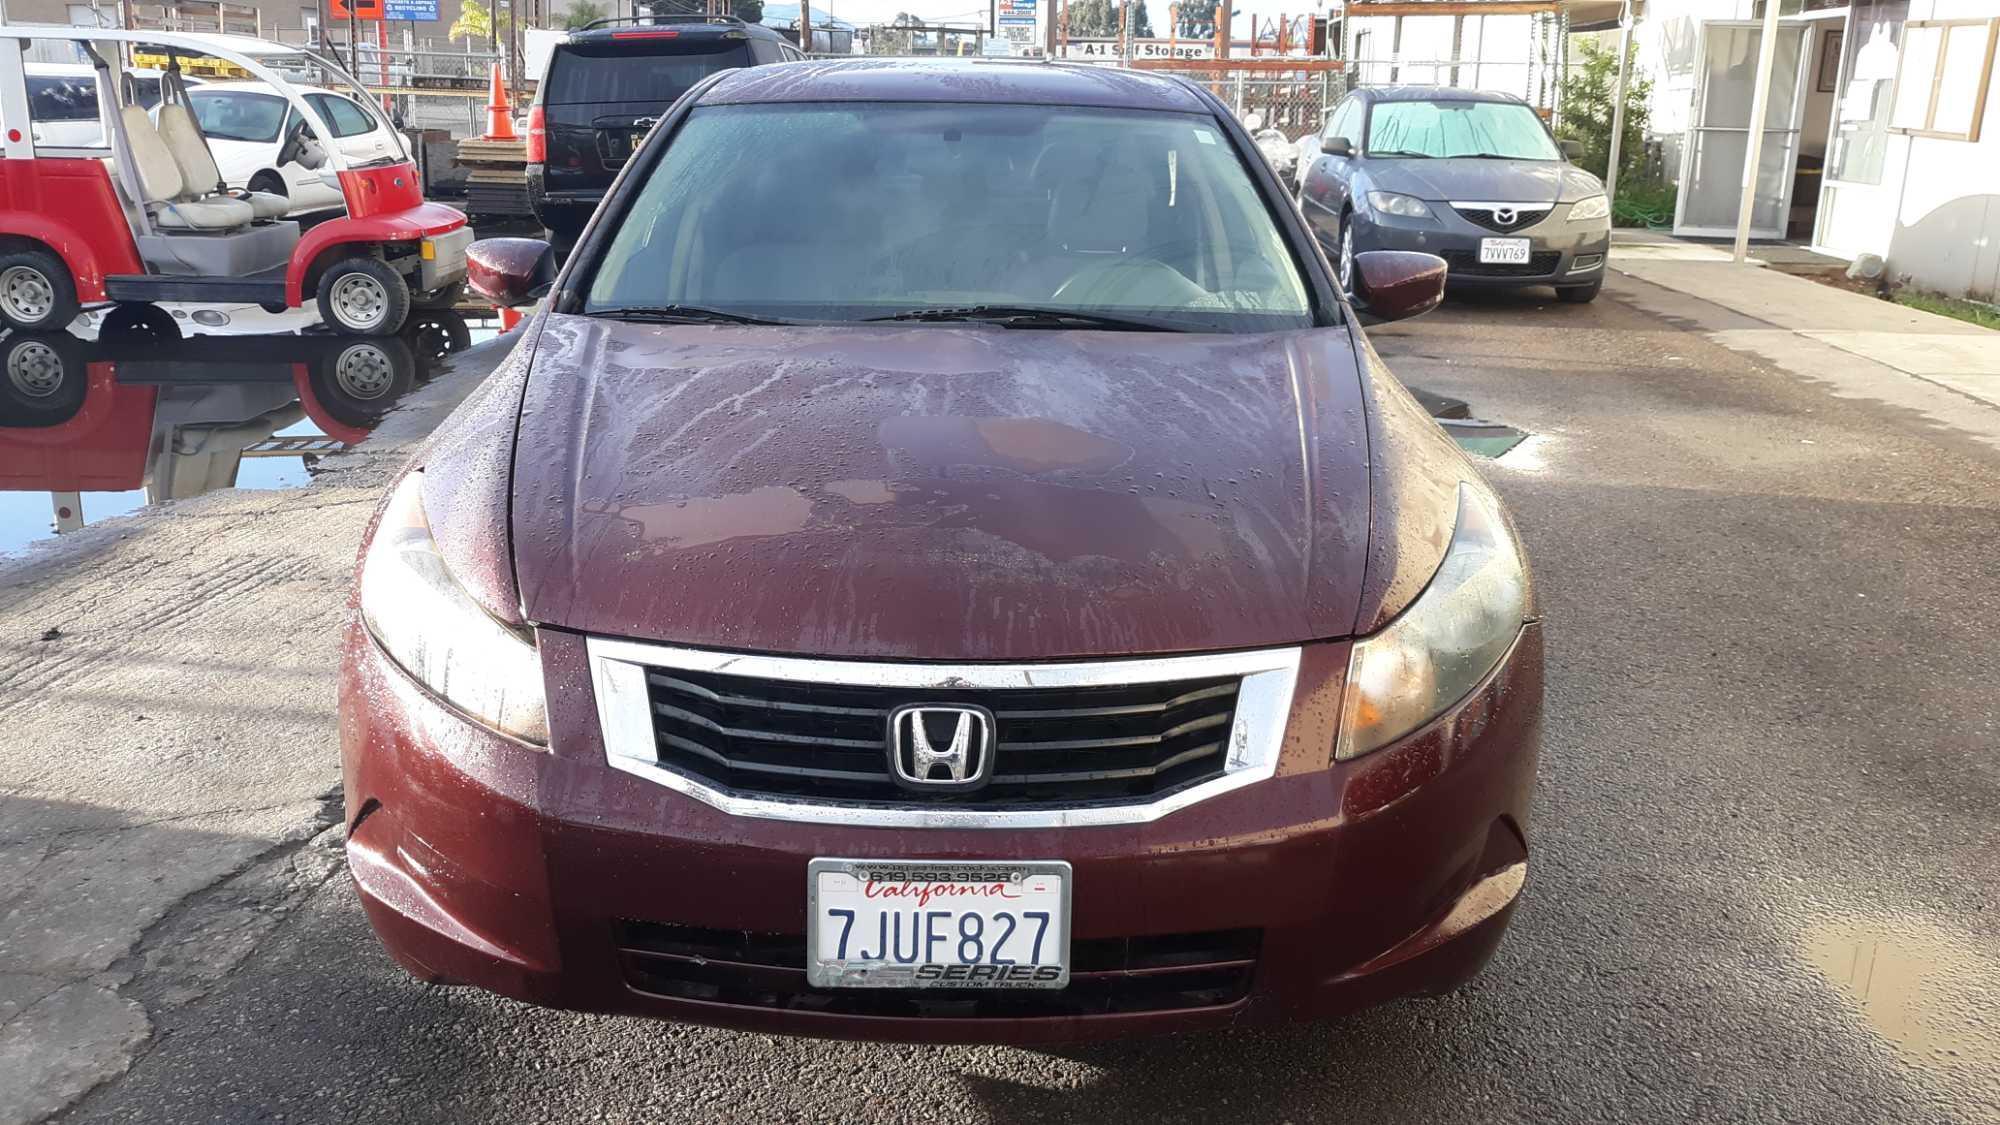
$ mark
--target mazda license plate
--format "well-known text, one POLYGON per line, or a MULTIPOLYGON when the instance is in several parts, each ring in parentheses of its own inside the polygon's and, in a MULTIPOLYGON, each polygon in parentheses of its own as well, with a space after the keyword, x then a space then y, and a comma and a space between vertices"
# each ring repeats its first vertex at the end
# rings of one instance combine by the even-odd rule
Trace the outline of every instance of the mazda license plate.
POLYGON ((1059 861, 1007 862, 914 861, 816 858, 808 866, 808 980, 814 987, 1028 989, 1065 987, 1068 983, 1070 865, 1059 861))
POLYGON ((1530 240, 1525 238, 1481 238, 1478 259, 1481 264, 1527 264, 1530 260, 1530 240))

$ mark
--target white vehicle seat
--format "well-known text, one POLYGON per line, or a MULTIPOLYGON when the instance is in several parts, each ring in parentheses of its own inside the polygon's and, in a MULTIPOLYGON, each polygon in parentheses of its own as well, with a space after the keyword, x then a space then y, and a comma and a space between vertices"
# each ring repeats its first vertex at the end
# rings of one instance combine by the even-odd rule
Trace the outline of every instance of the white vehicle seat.
MULTIPOLYGON (((222 189, 223 177, 189 107, 178 103, 159 106, 158 133, 177 163, 183 183, 183 195, 191 199, 203 198, 222 189)), ((290 209, 289 199, 273 192, 227 192, 226 197, 248 203, 258 220, 283 218, 290 209)))
POLYGON ((255 219, 255 212, 250 203, 224 198, 196 200, 181 199, 185 187, 178 161, 155 129, 145 109, 130 104, 123 109, 120 117, 139 182, 137 186, 147 212, 161 229, 224 231, 247 225, 255 219))

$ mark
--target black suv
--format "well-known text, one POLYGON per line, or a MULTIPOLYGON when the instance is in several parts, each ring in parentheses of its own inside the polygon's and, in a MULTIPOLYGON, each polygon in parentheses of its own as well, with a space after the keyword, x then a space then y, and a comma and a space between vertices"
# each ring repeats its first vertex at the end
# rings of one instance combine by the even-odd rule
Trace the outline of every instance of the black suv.
POLYGON ((717 71, 806 57, 776 31, 726 16, 666 15, 599 20, 572 34, 554 50, 530 112, 527 147, 529 197, 536 218, 563 243, 573 240, 603 197, 618 170, 662 113, 696 82, 717 71))

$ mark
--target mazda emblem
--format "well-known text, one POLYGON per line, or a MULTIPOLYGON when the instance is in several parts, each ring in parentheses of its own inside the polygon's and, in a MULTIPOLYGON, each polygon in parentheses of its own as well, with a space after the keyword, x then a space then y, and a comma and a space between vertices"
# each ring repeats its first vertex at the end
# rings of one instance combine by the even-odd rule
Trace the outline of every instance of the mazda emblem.
POLYGON ((888 750, 890 773, 902 787, 923 791, 971 790, 983 787, 991 778, 995 743, 995 720, 990 710, 967 704, 918 704, 897 707, 888 718, 888 750))
POLYGON ((1518 211, 1512 207, 1496 207, 1493 211, 1493 215, 1496 222, 1502 225, 1509 226, 1513 225, 1518 220, 1518 211))

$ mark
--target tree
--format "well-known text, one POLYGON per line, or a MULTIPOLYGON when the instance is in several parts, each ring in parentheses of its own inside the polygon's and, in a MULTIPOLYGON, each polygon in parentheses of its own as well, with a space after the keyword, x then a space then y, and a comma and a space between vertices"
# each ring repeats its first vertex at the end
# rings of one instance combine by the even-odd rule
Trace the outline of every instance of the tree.
MULTIPOLYGON (((465 39, 476 42, 488 42, 494 40, 493 21, 489 9, 477 0, 463 0, 462 9, 457 19, 448 30, 448 39, 465 39)), ((500 30, 503 35, 512 35, 513 18, 510 12, 500 18, 500 30)))
MULTIPOLYGON (((1074 0, 1069 6, 1069 35, 1074 38, 1114 38, 1120 33, 1120 0, 1074 0)), ((1134 38, 1151 38, 1152 33, 1145 3, 1141 0, 1131 0, 1130 33, 1134 38)))
POLYGON ((1181 38, 1206 40, 1214 38, 1218 0, 1180 0, 1176 11, 1177 35, 1181 38))
MULTIPOLYGON (((1573 60, 1562 88, 1560 137, 1583 145, 1579 166, 1603 177, 1607 173, 1617 77, 1617 52, 1594 38, 1581 39, 1577 60, 1573 60)), ((1637 184, 1643 175, 1645 162, 1644 144, 1651 82, 1635 73, 1628 80, 1620 161, 1620 182, 1637 184)))
POLYGON ((578 30, 595 21, 606 18, 608 14, 606 8, 593 0, 574 0, 563 18, 563 25, 566 30, 578 30))

